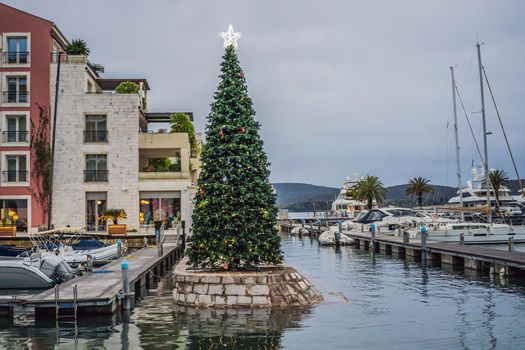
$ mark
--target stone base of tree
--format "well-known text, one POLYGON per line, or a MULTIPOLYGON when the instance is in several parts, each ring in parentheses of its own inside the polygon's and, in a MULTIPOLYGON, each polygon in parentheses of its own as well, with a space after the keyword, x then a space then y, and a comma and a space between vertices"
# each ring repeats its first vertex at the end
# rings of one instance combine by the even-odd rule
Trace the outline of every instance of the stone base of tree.
POLYGON ((293 268, 288 266, 278 267, 261 267, 260 271, 253 271, 231 272, 227 271, 213 272, 201 270, 188 270, 187 264, 188 260, 184 258, 174 269, 174 288, 173 295, 175 305, 205 308, 281 308, 296 306, 305 306, 314 304, 323 300, 322 296, 309 281, 293 268))

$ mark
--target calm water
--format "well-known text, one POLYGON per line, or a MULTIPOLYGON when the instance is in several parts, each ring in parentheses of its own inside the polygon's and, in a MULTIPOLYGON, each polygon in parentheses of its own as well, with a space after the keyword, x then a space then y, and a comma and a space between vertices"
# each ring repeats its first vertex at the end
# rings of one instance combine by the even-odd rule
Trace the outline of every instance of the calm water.
POLYGON ((79 323, 76 329, 73 324, 62 324, 58 330, 53 323, 36 323, 20 315, 14 326, 0 325, 0 348, 17 349, 77 348, 82 349, 152 349, 156 348, 189 349, 420 349, 525 349, 525 287, 518 285, 518 281, 484 278, 431 267, 423 268, 419 263, 411 263, 378 254, 374 257, 349 247, 337 251, 333 248, 322 248, 308 238, 301 240, 283 235, 283 246, 287 262, 297 268, 319 288, 327 301, 309 309, 298 309, 286 312, 274 311, 228 312, 180 310, 173 312, 171 296, 166 280, 142 302, 128 319, 92 319, 88 322, 79 323))

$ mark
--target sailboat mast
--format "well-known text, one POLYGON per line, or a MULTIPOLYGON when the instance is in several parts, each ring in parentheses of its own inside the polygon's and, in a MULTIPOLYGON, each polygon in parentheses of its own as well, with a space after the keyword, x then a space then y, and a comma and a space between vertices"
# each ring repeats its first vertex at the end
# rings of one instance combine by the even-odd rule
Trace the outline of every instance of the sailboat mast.
MULTIPOLYGON (((463 197, 461 189, 462 182, 461 179, 460 154, 460 150, 458 132, 457 110, 456 103, 455 81, 454 74, 454 70, 452 66, 450 68, 451 72, 452 86, 453 108, 454 114, 454 125, 455 139, 456 157, 457 175, 458 185, 459 199, 461 207, 463 207, 463 197)), ((464 220, 464 215, 462 210, 461 213, 461 220, 464 220)))
POLYGON ((488 162, 488 157, 487 134, 486 122, 485 109, 484 92, 483 85, 483 78, 481 57, 480 50, 480 43, 475 44, 477 48, 479 71, 480 82, 481 104, 481 108, 483 129, 484 151, 484 162, 485 182, 487 194, 487 202, 488 208, 487 217, 487 221, 491 224, 492 215, 491 211, 490 190, 490 184, 488 162))

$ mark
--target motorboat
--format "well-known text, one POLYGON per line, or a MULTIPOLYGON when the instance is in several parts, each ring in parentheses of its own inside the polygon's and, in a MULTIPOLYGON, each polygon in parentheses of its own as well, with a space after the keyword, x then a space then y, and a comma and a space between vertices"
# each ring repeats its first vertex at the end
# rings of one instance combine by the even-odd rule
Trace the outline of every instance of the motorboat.
MULTIPOLYGON (((524 226, 515 226, 506 224, 465 222, 458 222, 456 223, 451 223, 438 227, 429 228, 427 239, 431 241, 447 243, 460 243, 462 239, 464 244, 493 244, 508 243, 511 236, 515 243, 525 243, 525 231, 524 226)), ((420 238, 420 228, 407 230, 412 238, 420 238)))
POLYGON ((352 218, 356 215, 361 211, 366 209, 366 204, 354 198, 351 194, 351 188, 355 186, 359 180, 361 180, 361 175, 357 173, 353 173, 351 177, 346 177, 340 192, 337 197, 332 204, 331 208, 331 212, 335 214, 338 217, 347 217, 352 218))
POLYGON ((20 258, 16 257, 10 259, 0 260, 0 289, 33 289, 48 288, 68 280, 75 277, 75 271, 61 258, 53 254, 43 256, 39 253, 34 253, 28 258, 20 258))
POLYGON ((33 244, 33 248, 17 248, 13 246, 0 246, 0 259, 4 259, 15 256, 23 258, 28 258, 33 252, 40 252, 42 256, 55 255, 59 256, 72 267, 76 267, 80 264, 86 264, 89 260, 95 266, 99 266, 117 258, 119 254, 119 248, 122 254, 125 250, 125 246, 121 243, 117 243, 110 245, 106 245, 100 240, 91 238, 89 239, 82 238, 84 235, 81 228, 68 228, 61 228, 30 234, 30 238, 33 244))
POLYGON ((396 207, 388 207, 386 208, 379 208, 371 209, 363 213, 354 219, 347 229, 351 231, 366 232, 370 229, 370 224, 374 223, 378 233, 389 234, 398 234, 400 228, 408 229, 417 227, 424 223, 429 227, 439 227, 449 223, 456 222, 456 220, 444 218, 437 215, 430 216, 423 212, 408 208, 396 207))
POLYGON ((338 232, 334 232, 331 230, 327 230, 320 234, 318 238, 319 244, 323 246, 330 245, 338 245, 336 244, 345 245, 349 245, 354 243, 353 239, 346 235, 346 234, 338 232))

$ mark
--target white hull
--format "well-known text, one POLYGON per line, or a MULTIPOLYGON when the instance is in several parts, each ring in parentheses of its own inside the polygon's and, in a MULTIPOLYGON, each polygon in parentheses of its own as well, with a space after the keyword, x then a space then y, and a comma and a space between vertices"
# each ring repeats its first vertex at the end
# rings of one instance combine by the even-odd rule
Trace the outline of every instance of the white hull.
POLYGON ((11 260, 4 260, 0 261, 0 289, 33 289, 48 288, 54 285, 54 282, 36 267, 27 262, 22 261, 19 259, 15 259, 11 260))
MULTIPOLYGON (((525 243, 525 226, 511 226, 503 224, 494 224, 490 226, 486 224, 473 224, 465 223, 463 224, 457 224, 435 230, 429 229, 427 239, 431 241, 449 243, 460 243, 461 234, 463 234, 463 239, 465 244, 495 244, 508 243, 510 237, 513 237, 513 241, 516 243, 525 243)), ((420 237, 419 233, 413 230, 410 230, 411 235, 417 239, 421 238, 420 237)))

